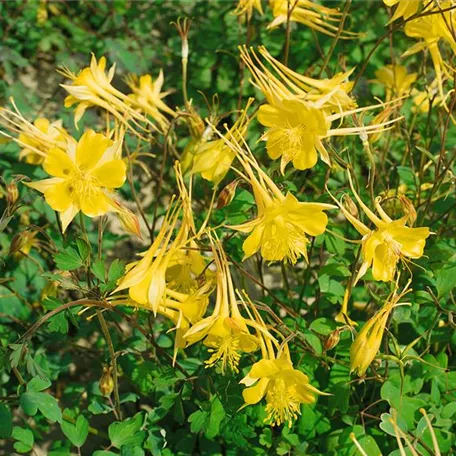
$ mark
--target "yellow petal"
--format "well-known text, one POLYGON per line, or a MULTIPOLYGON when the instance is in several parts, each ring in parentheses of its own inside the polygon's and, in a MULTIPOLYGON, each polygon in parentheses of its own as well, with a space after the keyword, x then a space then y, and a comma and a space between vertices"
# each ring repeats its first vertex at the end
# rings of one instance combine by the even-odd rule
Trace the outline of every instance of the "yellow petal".
POLYGON ((75 166, 71 159, 66 152, 58 148, 50 149, 44 162, 43 167, 49 175, 62 178, 66 178, 74 172, 75 172, 75 166))
POLYGON ((53 185, 46 189, 47 190, 43 193, 47 203, 56 211, 63 212, 68 210, 73 203, 73 198, 68 185, 65 181, 57 184, 53 185))
POLYGON ((253 365, 251 370, 249 374, 250 377, 255 378, 269 377, 279 372, 279 368, 278 365, 277 360, 271 360, 263 359, 253 365))
POLYGON ((107 148, 111 146, 113 142, 102 134, 95 133, 93 130, 89 130, 83 134, 78 143, 76 151, 76 162, 79 168, 87 170, 95 167, 103 155, 107 148))
POLYGON ((93 217, 102 215, 107 213, 110 209, 111 204, 109 199, 102 190, 94 186, 91 190, 90 194, 86 195, 79 199, 79 204, 82 212, 89 217, 93 217))
POLYGON ((244 389, 242 393, 245 403, 249 405, 258 403, 264 396, 269 382, 269 378, 262 378, 256 385, 248 388, 244 389))
POLYGON ((117 160, 112 160, 105 163, 93 170, 91 174, 98 179, 100 186, 110 188, 118 188, 122 186, 125 181, 126 177, 126 165, 124 161, 119 159, 115 159, 117 160))

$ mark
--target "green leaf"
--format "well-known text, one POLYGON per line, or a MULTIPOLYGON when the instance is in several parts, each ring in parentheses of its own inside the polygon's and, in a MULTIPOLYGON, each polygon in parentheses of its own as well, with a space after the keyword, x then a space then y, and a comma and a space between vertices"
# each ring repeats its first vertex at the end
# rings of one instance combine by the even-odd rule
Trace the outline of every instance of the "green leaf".
POLYGON ((104 283, 106 279, 105 276, 105 267, 104 262, 102 259, 98 259, 93 263, 92 264, 92 272, 98 280, 99 280, 104 283))
POLYGON ((58 269, 69 271, 77 269, 83 265, 83 262, 77 251, 73 247, 69 247, 63 251, 53 256, 56 263, 58 269))
POLYGON ((123 446, 121 450, 121 456, 144 456, 145 452, 144 451, 141 447, 137 446, 133 446, 127 445, 129 446, 123 446))
POLYGON ((62 415, 56 399, 49 394, 40 392, 28 392, 21 395, 20 402, 22 408, 27 415, 32 416, 36 415, 38 410, 51 422, 62 422, 62 415))
POLYGON ((220 426, 221 423, 226 414, 222 404, 218 398, 215 398, 211 404, 211 409, 209 418, 209 422, 206 430, 205 435, 208 439, 212 439, 219 434, 220 426))
MULTIPOLYGON (((68 333, 69 328, 69 324, 64 310, 51 317, 48 321, 48 327, 51 332, 59 332, 64 334, 68 333)), ((54 297, 47 297, 43 302, 43 307, 47 310, 53 310, 63 305, 63 303, 54 297)))
POLYGON ((444 266, 440 270, 436 271, 436 285, 438 293, 439 298, 446 296, 456 285, 456 255, 453 255, 444 266))
POLYGON ((34 436, 31 430, 27 429, 17 426, 15 426, 12 432, 12 437, 18 441, 14 443, 15 450, 21 453, 25 453, 29 452, 33 449, 34 441, 34 436))
POLYGON ((91 251, 91 247, 86 240, 82 238, 78 238, 76 241, 76 245, 81 259, 85 264, 89 258, 91 251))
POLYGON ((87 438, 89 430, 89 423, 87 419, 83 415, 79 415, 77 419, 75 424, 70 423, 64 420, 62 421, 61 426, 62 431, 64 434, 70 441, 73 445, 79 448, 83 446, 87 438))
POLYGON ((309 329, 310 329, 315 332, 324 336, 326 336, 332 333, 336 328, 336 324, 333 319, 329 318, 322 317, 324 318, 319 318, 313 321, 310 326, 309 329))
POLYGON ((43 378, 36 376, 38 377, 34 377, 27 385, 27 388, 26 388, 28 392, 40 392, 50 387, 51 386, 51 382, 47 379, 41 379, 43 378))
POLYGON ((121 278, 124 273, 125 267, 125 263, 120 260, 116 259, 111 263, 108 274, 108 281, 116 282, 117 280, 121 278))
POLYGON ((123 421, 124 422, 115 422, 110 425, 108 429, 109 438, 110 438, 112 446, 119 449, 124 445, 137 445, 142 443, 146 437, 146 431, 139 431, 144 422, 144 415, 140 412, 133 417, 123 421))
POLYGON ((189 416, 188 421, 190 424, 190 428, 192 433, 198 433, 206 429, 209 418, 209 414, 208 413, 204 411, 198 410, 193 413, 189 416))
POLYGON ((329 405, 329 415, 333 416, 336 411, 343 413, 345 413, 348 411, 350 395, 350 385, 345 382, 340 382, 331 387, 331 392, 334 396, 330 398, 329 405))
POLYGON ((0 439, 7 439, 11 436, 13 428, 12 415, 10 411, 5 404, 0 404, 0 439))

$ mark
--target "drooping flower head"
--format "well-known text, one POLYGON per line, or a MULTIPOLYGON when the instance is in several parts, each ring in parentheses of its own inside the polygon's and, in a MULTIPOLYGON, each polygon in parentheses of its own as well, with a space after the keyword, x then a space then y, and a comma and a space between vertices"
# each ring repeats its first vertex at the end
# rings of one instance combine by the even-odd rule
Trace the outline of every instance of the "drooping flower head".
POLYGON ((411 291, 407 285, 400 294, 397 294, 397 285, 395 290, 389 297, 381 309, 370 319, 365 323, 361 330, 357 335, 350 349, 350 360, 351 372, 356 372, 359 376, 363 376, 379 351, 386 325, 389 316, 391 312, 396 306, 400 305, 399 302, 405 295, 411 291))
POLYGON ((292 1, 278 0, 269 0, 274 20, 268 25, 268 29, 272 29, 286 23, 289 15, 290 21, 300 23, 314 30, 330 36, 335 37, 337 33, 340 39, 353 39, 360 36, 360 34, 344 30, 339 30, 342 17, 342 13, 337 9, 326 7, 319 4, 311 0, 296 0, 292 1), (291 15, 289 13, 288 8, 291 8, 291 15))
POLYGON ((169 121, 163 113, 165 113, 172 117, 175 117, 175 112, 165 104, 163 100, 170 92, 161 92, 163 86, 164 78, 163 72, 161 69, 159 75, 154 82, 151 75, 147 74, 139 77, 139 81, 136 75, 130 75, 127 80, 129 86, 133 93, 129 94, 128 98, 131 104, 141 112, 151 117, 159 126, 161 130, 165 133, 169 125, 169 121))
POLYGON ((421 0, 382 0, 388 7, 392 8, 397 5, 395 9, 394 13, 388 24, 394 22, 402 17, 406 20, 417 13, 420 7, 421 0))
POLYGON ((264 48, 260 48, 260 52, 278 75, 278 78, 266 67, 251 49, 253 59, 245 48, 240 48, 242 58, 255 80, 255 84, 265 95, 267 103, 260 106, 258 113, 258 121, 268 129, 262 137, 266 142, 267 154, 273 159, 281 158, 281 172, 284 173, 286 165, 291 162, 296 169, 302 170, 312 168, 317 162, 317 151, 325 163, 330 165, 330 158, 322 140, 333 136, 356 135, 365 135, 382 132, 385 127, 399 119, 394 119, 386 122, 363 126, 331 128, 331 123, 355 114, 385 106, 383 104, 351 109, 356 103, 347 95, 353 85, 343 82, 350 73, 336 76, 330 80, 319 81, 304 77, 291 71, 271 57, 264 48))
POLYGON ((394 280, 399 260, 405 262, 420 258, 423 254, 427 237, 431 234, 428 227, 413 228, 406 226, 409 220, 409 214, 404 215, 401 219, 392 220, 383 209, 380 203, 380 198, 375 198, 375 205, 378 216, 363 202, 354 188, 350 174, 348 174, 351 189, 358 203, 367 217, 374 225, 374 229, 370 229, 341 204, 338 202, 340 208, 348 220, 362 236, 362 254, 363 262, 358 273, 357 281, 371 268, 374 279, 386 282, 394 280))
POLYGON ((445 77, 453 81, 454 71, 443 58, 439 46, 440 42, 442 41, 448 44, 455 55, 456 53, 456 41, 453 35, 453 31, 456 26, 456 15, 451 1, 440 1, 437 5, 433 2, 429 2, 424 12, 429 13, 407 22, 405 26, 405 34, 410 37, 421 40, 413 46, 402 55, 402 57, 411 55, 424 50, 428 49, 433 63, 436 75, 440 96, 444 102, 446 97, 444 93, 443 82, 445 77))
POLYGON ((246 16, 248 21, 250 21, 254 10, 258 11, 260 15, 264 14, 262 9, 261 0, 239 0, 235 10, 232 13, 238 16, 246 16))
POLYGON ((258 350, 258 342, 257 337, 250 334, 248 327, 249 322, 241 314, 239 308, 229 267, 223 248, 218 240, 213 240, 210 234, 216 268, 216 301, 212 314, 195 324, 185 333, 184 338, 190 345, 203 340, 212 356, 206 362, 207 368, 219 363, 223 374, 228 368, 234 372, 238 372, 238 365, 242 354, 258 350))
POLYGON ((128 102, 128 97, 113 86, 112 82, 115 72, 115 63, 106 74, 106 57, 101 57, 97 63, 96 55, 92 55, 90 66, 83 69, 77 74, 75 74, 65 67, 58 71, 73 82, 70 84, 60 84, 69 94, 65 100, 65 107, 70 107, 77 104, 75 111, 75 122, 76 128, 87 108, 94 106, 98 106, 114 116, 117 121, 134 133, 139 135, 136 130, 146 131, 146 129, 140 122, 145 123, 153 129, 157 127, 143 115, 136 110, 132 108, 128 102))
POLYGON ((43 165, 44 170, 52 177, 41 181, 29 183, 26 185, 43 193, 46 201, 55 211, 59 211, 63 232, 79 211, 90 217, 101 216, 111 211, 118 212, 115 201, 115 196, 113 190, 122 186, 126 178, 126 164, 121 158, 122 137, 114 141, 102 134, 96 133, 92 130, 87 130, 78 141, 70 137, 67 140, 65 149, 57 147, 48 150, 43 165))
MULTIPOLYGON (((236 154, 227 146, 222 137, 217 139, 206 141, 203 139, 192 151, 193 157, 192 174, 200 174, 205 179, 217 185, 223 179, 229 170, 236 154)), ((229 130, 227 134, 232 135, 239 140, 244 137, 247 131, 248 124, 250 120, 247 114, 249 108, 254 99, 249 99, 245 107, 241 112, 238 118, 229 130)))
POLYGON ((399 65, 387 65, 379 69, 375 74, 377 79, 373 82, 377 82, 381 84, 385 87, 386 95, 386 101, 390 101, 395 98, 399 98, 409 93, 411 86, 417 79, 417 73, 408 73, 406 67, 399 65))
POLYGON ((0 131, 2 135, 13 140, 22 147, 19 158, 24 159, 26 163, 37 165, 42 164, 46 157, 48 150, 56 147, 65 148, 66 142, 68 135, 62 124, 61 120, 50 122, 48 119, 41 117, 34 120, 33 124, 26 120, 20 112, 12 99, 13 111, 5 108, 0 108, 0 126, 5 128, 10 132, 18 135, 14 137, 8 133, 0 131))

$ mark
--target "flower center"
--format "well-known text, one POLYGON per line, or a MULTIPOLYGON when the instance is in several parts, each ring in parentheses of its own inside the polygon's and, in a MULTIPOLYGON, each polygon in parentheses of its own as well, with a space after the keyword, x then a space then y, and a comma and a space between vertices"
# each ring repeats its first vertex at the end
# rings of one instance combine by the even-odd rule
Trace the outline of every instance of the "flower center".
POLYGON ((236 373, 239 372, 238 366, 241 355, 239 354, 240 348, 239 337, 230 335, 225 337, 219 337, 211 344, 213 348, 209 348, 208 351, 212 354, 210 358, 206 363, 206 368, 211 367, 221 359, 221 368, 223 375, 227 368, 236 373))
POLYGON ((267 393, 267 402, 266 411, 268 415, 265 421, 270 423, 272 425, 279 425, 287 421, 290 428, 291 427, 292 421, 296 419, 300 413, 300 402, 296 397, 295 386, 288 386, 284 378, 278 376, 273 382, 267 393))

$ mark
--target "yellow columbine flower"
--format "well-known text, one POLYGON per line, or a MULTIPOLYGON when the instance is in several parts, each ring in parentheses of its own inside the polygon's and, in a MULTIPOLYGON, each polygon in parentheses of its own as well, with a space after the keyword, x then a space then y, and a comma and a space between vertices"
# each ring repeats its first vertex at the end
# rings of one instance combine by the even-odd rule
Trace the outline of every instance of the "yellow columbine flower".
POLYGON ((388 318, 393 308, 399 305, 399 300, 405 295, 410 292, 407 285, 403 291, 399 294, 393 293, 387 300, 383 307, 369 320, 365 323, 361 330, 357 335, 350 349, 350 358, 351 372, 356 372, 359 376, 363 376, 379 351, 385 328, 388 318))
POLYGON ((161 92, 163 86, 164 78, 163 72, 161 69, 159 75, 154 82, 152 76, 148 74, 139 77, 139 82, 136 75, 130 75, 127 82, 133 93, 128 95, 129 100, 133 106, 142 112, 148 115, 158 123, 162 131, 165 132, 169 126, 169 120, 161 113, 163 112, 173 117, 177 114, 162 101, 171 92, 161 92))
POLYGON ((260 15, 264 14, 262 9, 261 0, 239 0, 235 10, 232 13, 238 16, 247 16, 247 20, 250 21, 254 10, 258 11, 260 15))
POLYGON ((391 19, 388 24, 393 22, 402 17, 406 20, 418 12, 420 6, 421 0, 382 0, 386 5, 391 8, 396 5, 397 6, 393 15, 391 19))
POLYGON ((375 225, 375 229, 370 229, 353 215, 339 202, 339 206, 347 219, 363 237, 362 242, 362 252, 363 262, 357 276, 356 281, 360 279, 371 266, 374 279, 381 281, 388 282, 394 279, 399 260, 406 262, 412 259, 417 259, 422 257, 427 237, 431 234, 428 227, 413 228, 406 226, 409 214, 397 220, 392 220, 381 207, 380 198, 376 198, 375 206, 380 218, 365 205, 355 190, 349 173, 348 175, 351 188, 358 203, 371 222, 375 225))
POLYGON ((185 333, 184 338, 190 346, 204 338, 204 343, 212 354, 210 358, 206 363, 207 367, 211 367, 220 361, 222 373, 228 368, 234 372, 238 372, 238 365, 242 353, 249 353, 258 349, 258 338, 250 334, 247 326, 248 322, 241 314, 238 306, 233 283, 226 257, 220 243, 216 242, 213 246, 213 251, 216 268, 217 294, 213 314, 203 319, 194 325, 185 333))
POLYGON ((431 106, 436 107, 440 106, 444 103, 444 99, 439 95, 438 80, 436 78, 432 83, 428 85, 424 91, 420 91, 415 89, 411 93, 414 106, 412 106, 412 112, 428 113, 431 106))
POLYGON ((26 185, 43 193, 46 201, 54 211, 59 211, 63 232, 79 211, 90 217, 100 216, 110 211, 118 211, 113 201, 113 190, 122 186, 126 178, 126 166, 121 157, 122 140, 115 142, 103 135, 96 133, 91 129, 82 135, 78 142, 72 138, 68 138, 66 150, 55 148, 49 150, 43 164, 44 170, 52 177, 41 181, 29 183, 26 185))
POLYGON ((19 157, 24 159, 28 164, 41 164, 46 157, 48 150, 56 147, 65 148, 68 135, 66 131, 62 126, 62 121, 58 120, 51 123, 47 118, 37 118, 33 124, 26 120, 22 115, 15 104, 12 98, 13 111, 5 108, 0 108, 0 126, 4 127, 9 131, 18 135, 17 137, 10 136, 10 134, 0 131, 1 134, 14 141, 22 147, 19 157))
POLYGON ((290 428, 293 421, 301 412, 301 404, 313 404, 316 400, 316 395, 325 395, 320 391, 311 385, 308 376, 293 367, 287 346, 283 347, 280 355, 276 355, 271 342, 262 344, 263 359, 253 365, 247 376, 242 379, 240 383, 248 387, 243 390, 244 406, 252 405, 257 403, 266 397, 266 407, 267 417, 265 421, 274 426, 287 422, 290 428))
POLYGON ((365 135, 382 132, 384 128, 400 119, 395 119, 381 123, 344 128, 339 127, 331 129, 331 123, 352 115, 385 106, 383 104, 351 109, 353 102, 348 95, 351 85, 342 82, 350 74, 338 75, 331 80, 317 81, 301 77, 273 59, 263 47, 259 51, 271 65, 280 78, 275 77, 252 51, 255 62, 245 48, 241 48, 241 57, 254 77, 256 86, 265 94, 267 102, 259 108, 258 119, 261 124, 270 129, 261 138, 267 142, 267 153, 273 159, 281 158, 281 174, 290 161, 296 169, 302 170, 312 168, 317 163, 317 150, 325 164, 331 165, 329 154, 323 144, 323 140, 332 136, 355 135, 365 135), (343 110, 345 105, 349 110, 343 110))
POLYGON ((417 53, 427 48, 431 56, 435 71, 441 98, 445 100, 443 88, 443 82, 444 76, 453 81, 453 70, 444 60, 440 52, 439 45, 440 40, 446 41, 450 46, 453 52, 456 53, 456 41, 451 31, 456 25, 456 18, 454 10, 444 12, 440 12, 453 6, 452 1, 441 1, 436 7, 433 2, 429 2, 429 9, 424 10, 427 13, 435 13, 421 16, 406 23, 405 30, 405 35, 421 40, 402 55, 407 56, 417 53))
POLYGON ((232 138, 227 143, 237 155, 238 159, 244 168, 246 175, 241 174, 252 186, 257 206, 257 218, 241 225, 231 226, 230 228, 250 234, 243 244, 244 260, 259 251, 266 261, 289 261, 294 264, 302 254, 307 260, 307 251, 308 235, 313 236, 320 235, 325 231, 328 219, 324 211, 337 207, 332 204, 300 202, 290 192, 285 196, 257 163, 248 149, 248 156, 232 138))
POLYGON ((273 104, 284 99, 291 99, 296 98, 309 102, 317 102, 320 107, 331 113, 352 109, 356 107, 356 101, 349 95, 353 87, 353 82, 347 80, 353 71, 353 69, 344 73, 338 73, 330 79, 314 79, 295 72, 273 57, 264 46, 259 46, 258 51, 263 58, 270 66, 272 71, 266 67, 253 48, 248 51, 246 46, 239 46, 240 56, 254 78, 253 84, 264 94, 268 103, 273 104))
POLYGON ((59 70, 60 73, 72 81, 72 85, 60 84, 70 94, 65 99, 65 107, 70 107, 77 104, 74 121, 77 128, 79 121, 87 109, 92 106, 98 106, 110 113, 122 124, 129 128, 132 132, 137 133, 131 124, 142 130, 146 129, 137 122, 144 122, 153 128, 157 129, 151 122, 136 110, 131 107, 127 96, 115 88, 111 83, 115 73, 115 63, 106 74, 106 57, 101 57, 99 61, 92 55, 90 66, 84 69, 77 74, 72 73, 69 69, 64 67, 59 70))
POLYGON ((279 0, 269 0, 274 19, 266 28, 271 29, 287 22, 288 14, 288 7, 292 8, 290 17, 290 21, 300 23, 314 30, 333 37, 337 36, 342 39, 353 39, 360 36, 360 34, 344 30, 339 31, 340 22, 342 18, 342 13, 337 9, 325 7, 311 0, 295 0, 291 1, 279 0))
MULTIPOLYGON (((192 151, 193 157, 192 174, 200 174, 205 179, 216 184, 223 180, 230 168, 236 154, 225 143, 224 138, 220 138, 209 141, 202 141, 192 151)), ((234 136, 238 141, 246 135, 249 119, 247 115, 247 111, 254 99, 249 99, 245 107, 236 121, 228 131, 226 136, 234 136)))
POLYGON ((379 69, 375 74, 377 79, 373 82, 377 82, 381 84, 385 87, 386 95, 386 100, 389 101, 395 98, 399 98, 409 93, 411 86, 417 79, 417 73, 407 73, 406 67, 399 65, 387 65, 379 69))

